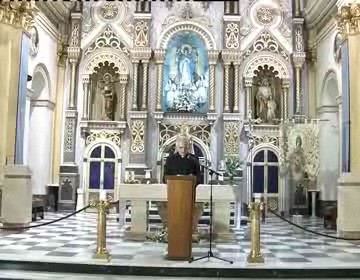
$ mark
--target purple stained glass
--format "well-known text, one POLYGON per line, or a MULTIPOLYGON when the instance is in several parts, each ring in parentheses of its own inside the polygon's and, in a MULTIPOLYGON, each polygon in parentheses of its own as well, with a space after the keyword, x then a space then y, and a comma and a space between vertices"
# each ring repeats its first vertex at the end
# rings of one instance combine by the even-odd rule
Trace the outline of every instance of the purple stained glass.
POLYGON ((103 188, 106 189, 114 189, 114 175, 115 163, 113 162, 104 162, 104 184, 103 188))
POLYGON ((253 193, 263 193, 264 191, 264 166, 254 166, 253 169, 253 193))
POLYGON ((95 148, 91 153, 91 158, 101 158, 101 146, 99 146, 95 148))
POLYGON ((115 155, 112 149, 107 146, 105 146, 105 158, 115 158, 115 155))
POLYGON ((279 175, 278 170, 278 166, 268 166, 268 183, 267 181, 268 187, 268 193, 278 193, 278 177, 279 175))
POLYGON ((100 162, 90 162, 90 167, 89 184, 90 184, 89 187, 91 189, 99 189, 100 187, 100 162))

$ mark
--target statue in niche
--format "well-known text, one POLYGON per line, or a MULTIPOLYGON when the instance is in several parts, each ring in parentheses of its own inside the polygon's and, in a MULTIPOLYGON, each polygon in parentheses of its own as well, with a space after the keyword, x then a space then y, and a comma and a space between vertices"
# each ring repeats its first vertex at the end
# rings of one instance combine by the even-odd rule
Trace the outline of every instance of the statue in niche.
POLYGON ((265 78, 260 81, 260 83, 256 95, 256 110, 258 117, 259 118, 265 122, 266 122, 268 121, 268 117, 271 117, 273 112, 273 103, 269 102, 271 98, 272 100, 272 92, 269 80, 265 78), (269 111, 268 105, 270 105, 270 109, 269 111))
POLYGON ((108 121, 114 120, 114 103, 115 95, 113 85, 114 82, 112 77, 111 74, 107 73, 103 76, 102 86, 102 90, 101 92, 103 97, 104 103, 103 119, 106 120, 110 120, 108 121))

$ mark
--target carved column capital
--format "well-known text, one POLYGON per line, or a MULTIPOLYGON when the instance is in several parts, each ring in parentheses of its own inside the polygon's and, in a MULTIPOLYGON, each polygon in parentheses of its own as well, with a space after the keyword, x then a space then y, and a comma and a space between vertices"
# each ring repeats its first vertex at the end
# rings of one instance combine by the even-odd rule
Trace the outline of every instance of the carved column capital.
POLYGON ((221 54, 222 59, 225 65, 226 64, 232 64, 230 63, 237 61, 235 62, 240 62, 241 60, 241 52, 233 50, 223 50, 221 54))
POLYGON ((219 57, 219 51, 217 50, 209 50, 208 52, 209 64, 212 65, 216 65, 219 57))
POLYGON ((350 35, 356 35, 360 33, 360 3, 351 3, 353 4, 343 6, 341 7, 337 17, 337 22, 340 33, 345 37, 350 35))
POLYGON ((67 49, 68 47, 67 43, 63 40, 59 40, 58 42, 57 49, 57 65, 61 67, 64 67, 66 63, 66 61, 68 57, 68 53, 67 49))
POLYGON ((248 77, 244 78, 244 87, 247 88, 251 88, 253 85, 253 79, 248 77))
POLYGON ((150 59, 152 54, 152 50, 150 48, 144 47, 142 48, 138 47, 131 50, 131 59, 133 63, 139 63, 139 61, 149 60, 150 59))
POLYGON ((282 88, 289 88, 290 86, 290 80, 288 79, 283 79, 282 82, 282 88))
POLYGON ((35 1, 0 1, 0 23, 11 25, 18 28, 22 28, 24 31, 29 32, 34 23, 35 11, 35 1))
POLYGON ((304 52, 296 52, 298 53, 293 53, 293 56, 292 57, 295 68, 301 68, 303 65, 305 61, 306 57, 306 53, 304 52))
POLYGON ((164 62, 165 56, 165 50, 163 49, 156 49, 154 52, 155 63, 158 64, 160 64, 164 62))
POLYGON ((119 80, 120 84, 125 84, 125 86, 128 82, 129 78, 127 74, 120 74, 119 80))
POLYGON ((82 77, 82 83, 89 83, 90 81, 90 75, 86 74, 83 74, 82 77))
POLYGON ((78 63, 80 56, 81 52, 81 48, 79 47, 71 47, 71 46, 67 48, 68 58, 70 63, 78 63))

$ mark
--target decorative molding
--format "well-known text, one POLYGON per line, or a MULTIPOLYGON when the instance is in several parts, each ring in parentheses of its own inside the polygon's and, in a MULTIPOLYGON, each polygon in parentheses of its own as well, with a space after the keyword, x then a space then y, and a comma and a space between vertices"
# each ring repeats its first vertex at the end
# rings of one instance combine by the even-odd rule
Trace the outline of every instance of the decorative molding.
POLYGON ((53 110, 55 106, 55 103, 49 100, 40 100, 36 99, 38 100, 31 100, 31 103, 30 103, 32 107, 46 107, 50 109, 51 110, 53 110))
POLYGON ((97 141, 97 142, 102 139, 105 139, 110 141, 114 143, 116 146, 121 147, 121 135, 119 132, 107 130, 102 130, 98 131, 92 131, 86 138, 85 145, 87 146, 91 144, 92 142, 97 141))
POLYGON ((115 131, 121 134, 123 134, 127 126, 126 122, 124 121, 107 121, 87 120, 82 120, 79 125, 81 133, 81 135, 86 135, 86 133, 90 133, 94 131, 100 131, 104 130, 109 131, 115 131))
POLYGON ((35 26, 39 27, 45 31, 54 41, 57 41, 58 40, 60 36, 60 32, 59 31, 53 23, 48 19, 44 13, 40 12, 36 14, 35 19, 35 26))
POLYGON ((286 78, 290 78, 290 71, 289 71, 287 63, 280 57, 270 53, 266 53, 261 53, 255 54, 248 58, 246 62, 244 62, 245 65, 243 73, 245 78, 252 78, 256 76, 257 75, 253 72, 260 66, 268 65, 269 67, 273 66, 274 70, 278 72, 276 76, 282 79, 286 78))
POLYGON ((211 33, 211 32, 206 29, 201 25, 195 22, 189 21, 186 21, 182 22, 177 22, 173 24, 168 27, 160 34, 158 42, 156 48, 159 49, 166 49, 169 41, 176 33, 187 31, 191 31, 196 33, 203 39, 207 49, 210 50, 216 49, 216 43, 215 39, 211 33))
POLYGON ((107 61, 113 63, 116 68, 118 68, 118 73, 123 74, 129 74, 129 68, 128 59, 125 55, 124 53, 115 52, 110 50, 99 49, 86 58, 84 62, 83 63, 83 68, 81 72, 83 74, 89 74, 89 75, 93 73, 95 68, 100 64, 98 63, 104 63, 107 61))
POLYGON ((102 32, 97 36, 95 41, 85 50, 84 55, 85 57, 93 52, 98 49, 105 48, 110 48, 124 53, 129 56, 129 50, 125 45, 119 38, 118 34, 115 33, 110 25, 106 25, 102 32))

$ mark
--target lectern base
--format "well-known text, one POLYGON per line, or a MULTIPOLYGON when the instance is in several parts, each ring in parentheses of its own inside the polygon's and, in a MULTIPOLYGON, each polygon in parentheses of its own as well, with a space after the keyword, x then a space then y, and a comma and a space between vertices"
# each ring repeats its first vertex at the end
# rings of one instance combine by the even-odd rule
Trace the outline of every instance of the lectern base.
POLYGON ((166 255, 165 258, 165 259, 175 261, 188 261, 192 259, 191 255, 190 257, 182 257, 178 256, 180 257, 166 255))

